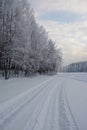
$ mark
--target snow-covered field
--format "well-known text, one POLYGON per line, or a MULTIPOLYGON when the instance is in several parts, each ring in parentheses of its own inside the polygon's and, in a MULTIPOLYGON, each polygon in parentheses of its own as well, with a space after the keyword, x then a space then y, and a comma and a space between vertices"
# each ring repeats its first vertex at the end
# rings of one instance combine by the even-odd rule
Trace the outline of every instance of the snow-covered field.
POLYGON ((59 73, 58 75, 54 76, 38 76, 31 78, 19 78, 17 79, 15 78, 7 80, 6 81, 1 79, 0 82, 0 130, 87 130, 87 73, 59 73))

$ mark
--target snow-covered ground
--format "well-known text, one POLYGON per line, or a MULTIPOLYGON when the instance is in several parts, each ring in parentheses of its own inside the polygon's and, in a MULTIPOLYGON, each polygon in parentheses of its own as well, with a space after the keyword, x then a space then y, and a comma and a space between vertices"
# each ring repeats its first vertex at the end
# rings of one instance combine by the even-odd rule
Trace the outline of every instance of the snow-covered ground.
POLYGON ((87 79, 87 73, 59 73, 58 75, 54 76, 39 76, 31 78, 21 78, 15 79, 17 78, 6 80, 0 80, 0 130, 87 130, 87 79))

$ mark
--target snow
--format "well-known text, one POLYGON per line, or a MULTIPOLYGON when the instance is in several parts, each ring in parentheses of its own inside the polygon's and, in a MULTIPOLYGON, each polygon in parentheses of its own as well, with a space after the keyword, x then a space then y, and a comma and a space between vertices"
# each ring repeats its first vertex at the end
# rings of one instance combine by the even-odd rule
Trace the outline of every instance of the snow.
POLYGON ((86 124, 87 118, 87 101, 86 103, 87 97, 87 73, 60 73, 54 76, 38 76, 31 78, 14 78, 7 80, 6 81, 1 79, 0 82, 0 130, 87 130, 87 122, 86 124))
POLYGON ((37 87, 35 86, 51 78, 50 76, 44 76, 40 75, 42 76, 36 76, 32 78, 12 78, 8 80, 0 80, 0 103, 10 99, 11 98, 15 97, 20 94, 24 92, 25 91, 26 91, 32 87, 37 87))
POLYGON ((74 117, 76 118, 79 128, 79 130, 87 130, 87 82, 74 80, 72 81, 73 80, 68 80, 66 84, 67 88, 66 86, 67 97, 71 106, 71 107, 73 111, 74 117), (67 85, 70 84, 70 86, 67 85))

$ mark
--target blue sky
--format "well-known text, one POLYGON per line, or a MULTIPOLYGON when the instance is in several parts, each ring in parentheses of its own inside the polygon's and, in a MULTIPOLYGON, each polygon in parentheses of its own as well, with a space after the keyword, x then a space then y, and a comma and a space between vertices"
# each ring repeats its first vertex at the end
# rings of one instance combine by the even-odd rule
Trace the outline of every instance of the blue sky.
POLYGON ((69 63, 83 61, 87 60, 87 0, 29 0, 29 1, 35 12, 35 16, 37 21, 39 24, 44 26, 49 35, 49 37, 55 41, 56 41, 56 45, 62 49, 63 57, 64 61, 64 65, 71 64, 69 63))
POLYGON ((39 15, 39 19, 44 20, 59 21, 57 22, 64 23, 70 23, 75 22, 81 20, 81 15, 79 14, 74 13, 66 11, 59 11, 53 12, 49 11, 51 12, 46 12, 46 13, 40 16, 39 15))

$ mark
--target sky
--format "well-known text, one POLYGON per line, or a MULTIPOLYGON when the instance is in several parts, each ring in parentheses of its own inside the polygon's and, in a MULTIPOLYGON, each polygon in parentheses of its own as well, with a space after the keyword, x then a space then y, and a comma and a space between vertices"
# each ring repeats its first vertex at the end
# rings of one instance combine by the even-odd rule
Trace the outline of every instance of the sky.
POLYGON ((44 27, 48 33, 49 37, 54 41, 56 42, 57 47, 60 47, 62 51, 63 61, 63 65, 67 65, 72 63, 74 62, 87 61, 87 0, 29 0, 30 3, 32 8, 34 9, 36 19, 39 24, 44 26, 44 27))

